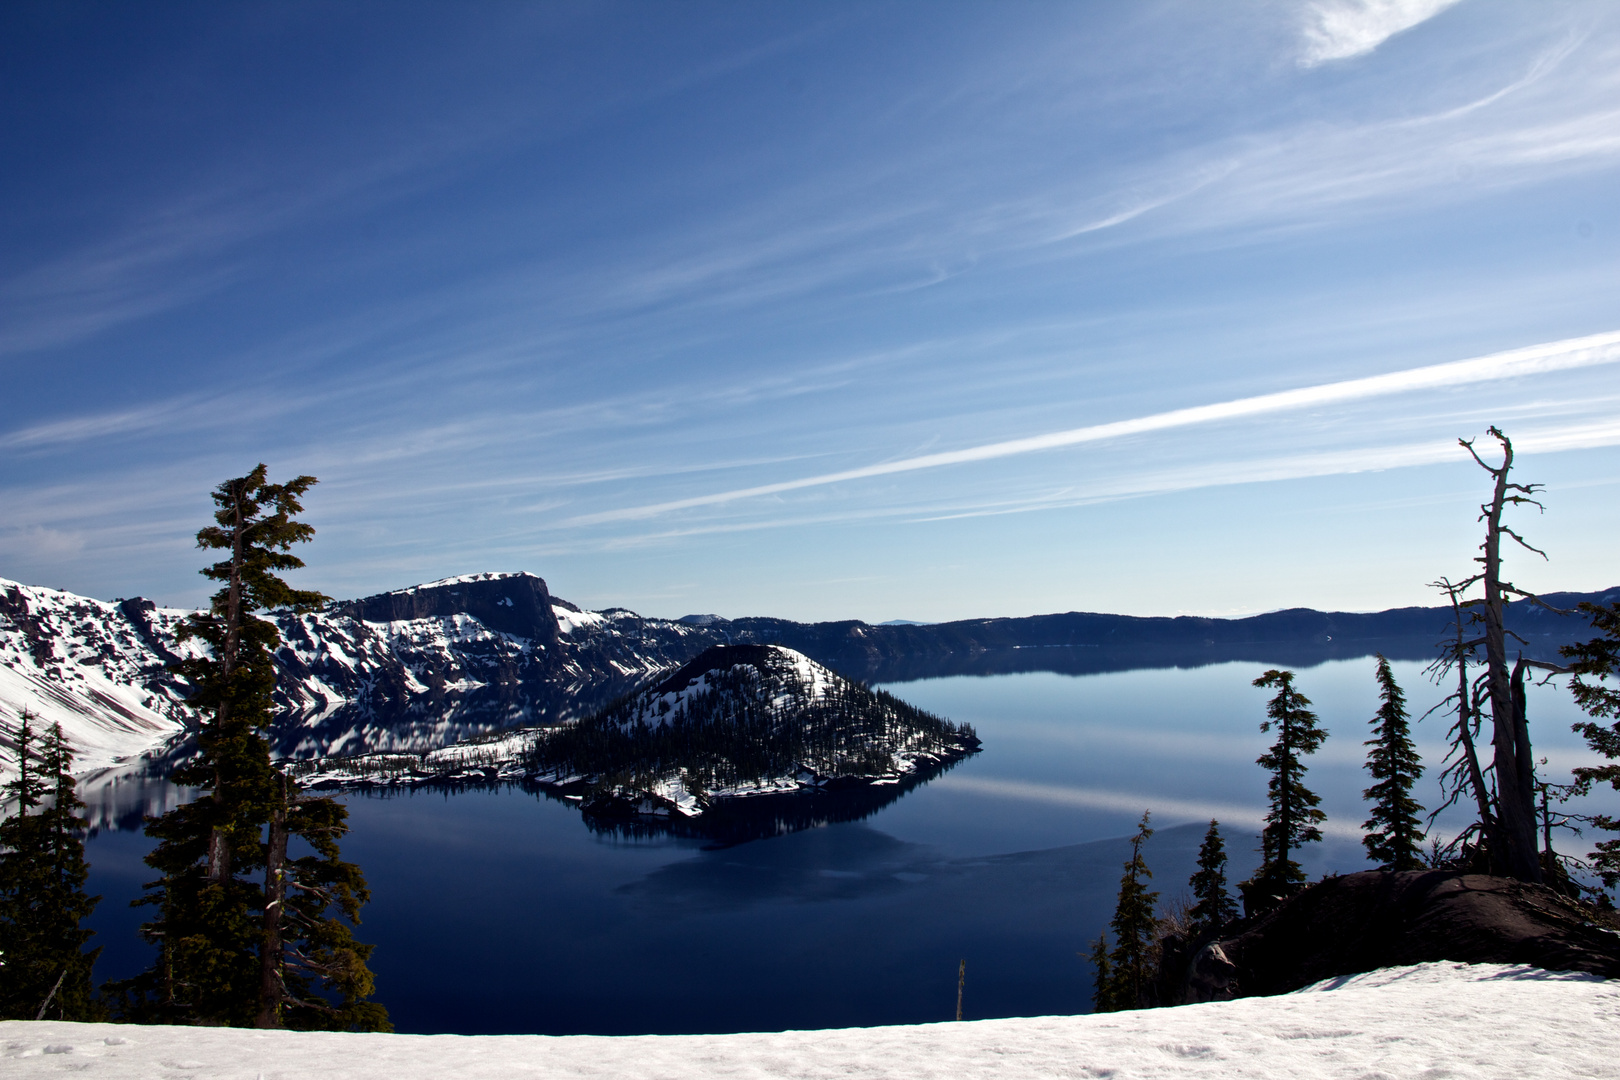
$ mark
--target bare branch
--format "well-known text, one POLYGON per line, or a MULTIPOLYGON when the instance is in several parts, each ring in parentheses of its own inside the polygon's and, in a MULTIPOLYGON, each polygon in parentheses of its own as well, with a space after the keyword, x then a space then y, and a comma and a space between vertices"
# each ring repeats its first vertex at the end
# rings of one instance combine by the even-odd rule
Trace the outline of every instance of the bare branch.
POLYGON ((1545 560, 1549 558, 1544 551, 1531 545, 1509 527, 1503 525, 1499 527, 1499 531, 1513 539, 1522 547, 1532 552, 1542 556, 1545 560))

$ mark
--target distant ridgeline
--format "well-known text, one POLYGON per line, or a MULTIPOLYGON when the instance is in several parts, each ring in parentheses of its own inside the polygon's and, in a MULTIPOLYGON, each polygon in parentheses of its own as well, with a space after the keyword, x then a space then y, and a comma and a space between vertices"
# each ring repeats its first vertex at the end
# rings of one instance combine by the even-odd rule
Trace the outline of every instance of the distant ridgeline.
MULTIPOLYGON (((553 595, 535 574, 466 575, 336 604, 318 613, 275 616, 285 644, 279 652, 274 752, 290 759, 393 752, 417 755, 514 728, 554 725, 590 716, 660 673, 686 663, 713 645, 782 645, 865 684, 1040 670, 1072 674, 1250 660, 1296 667, 1380 651, 1394 659, 1426 659, 1446 632, 1450 609, 1414 607, 1374 613, 1338 613, 1296 609, 1238 619, 1138 617, 1081 612, 918 625, 872 625, 854 620, 808 624, 773 618, 650 618, 618 607, 590 612, 553 595)), ((86 769, 99 769, 170 744, 167 753, 185 754, 190 688, 168 664, 197 645, 177 642, 175 632, 188 613, 138 598, 110 603, 0 579, 0 745, 23 707, 64 726, 86 769)), ((1541 659, 1587 632, 1586 622, 1519 603, 1509 607, 1509 624, 1541 659)), ((1613 591, 1593 594, 1553 593, 1544 598, 1559 608, 1620 597, 1613 591)), ((9 754, 0 753, 0 774, 9 766, 9 754)))
POLYGON ((527 781, 577 802, 588 816, 604 819, 690 819, 770 798, 831 795, 862 788, 895 788, 894 795, 979 749, 973 731, 843 677, 789 648, 761 645, 713 646, 674 672, 570 725, 512 731, 497 739, 464 743, 423 755, 380 754, 300 763, 295 774, 307 786, 527 781))

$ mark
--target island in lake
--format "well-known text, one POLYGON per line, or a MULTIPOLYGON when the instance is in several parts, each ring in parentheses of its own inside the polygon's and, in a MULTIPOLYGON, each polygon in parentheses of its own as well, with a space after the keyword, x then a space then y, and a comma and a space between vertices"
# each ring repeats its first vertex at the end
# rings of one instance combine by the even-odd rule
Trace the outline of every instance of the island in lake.
POLYGON ((717 645, 585 718, 560 725, 528 727, 419 754, 381 753, 297 762, 294 776, 307 787, 524 782, 575 803, 595 824, 735 822, 740 815, 773 818, 773 828, 794 828, 797 818, 864 816, 980 748, 971 726, 954 723, 840 675, 795 650, 775 645, 717 645))

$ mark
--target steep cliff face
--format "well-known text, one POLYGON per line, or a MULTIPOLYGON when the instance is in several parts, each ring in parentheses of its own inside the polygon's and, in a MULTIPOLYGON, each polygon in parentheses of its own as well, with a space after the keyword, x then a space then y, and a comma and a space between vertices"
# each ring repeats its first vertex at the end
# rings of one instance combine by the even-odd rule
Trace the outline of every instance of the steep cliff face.
POLYGON ((277 750, 296 757, 430 749, 510 727, 555 723, 577 718, 623 694, 652 672, 685 661, 720 635, 662 620, 645 620, 629 612, 589 613, 551 595, 543 579, 530 574, 481 574, 445 580, 337 605, 325 613, 279 619, 284 639, 278 693, 284 708, 277 724, 277 750))

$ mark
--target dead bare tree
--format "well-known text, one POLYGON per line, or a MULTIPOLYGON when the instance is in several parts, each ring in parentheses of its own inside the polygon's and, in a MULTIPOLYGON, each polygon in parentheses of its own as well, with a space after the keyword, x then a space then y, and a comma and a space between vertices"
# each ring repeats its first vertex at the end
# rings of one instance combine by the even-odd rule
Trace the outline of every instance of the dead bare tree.
POLYGON ((1438 682, 1455 672, 1458 688, 1426 713, 1425 717, 1439 710, 1455 710, 1456 720, 1448 733, 1451 741, 1445 767, 1439 777, 1445 799, 1428 817, 1431 835, 1435 819, 1467 792, 1473 794, 1479 821, 1445 846, 1451 852, 1473 840, 1476 848, 1485 854, 1489 870, 1502 864, 1492 793, 1487 787, 1475 745, 1480 719, 1479 701, 1469 678, 1469 664, 1479 639, 1470 640, 1468 632, 1477 621, 1477 616, 1463 610, 1462 592, 1465 586, 1443 577, 1430 585, 1446 593, 1453 611, 1452 640, 1440 643, 1442 654, 1426 670, 1438 682))
POLYGON ((1484 694, 1492 715, 1493 770, 1496 789, 1496 817, 1492 855, 1500 860, 1499 872, 1523 881, 1542 882, 1543 876, 1537 849, 1537 789, 1525 710, 1525 678, 1530 667, 1559 672, 1558 666, 1527 660, 1521 654, 1510 669, 1506 643, 1509 636, 1525 643, 1505 627, 1505 608, 1510 596, 1524 598, 1556 612, 1538 597, 1502 579, 1502 540, 1504 535, 1529 552, 1548 557, 1502 521, 1506 508, 1527 505, 1543 508, 1536 496, 1542 485, 1513 483, 1509 478, 1515 456, 1510 439, 1494 425, 1487 430, 1501 445, 1502 462, 1491 466, 1475 449, 1473 440, 1458 441, 1493 479, 1492 499, 1482 505, 1479 520, 1486 524, 1486 535, 1475 560, 1482 570, 1457 585, 1462 590, 1479 583, 1484 595, 1462 604, 1477 609, 1482 635, 1462 644, 1470 648, 1482 644, 1485 653, 1484 694))

